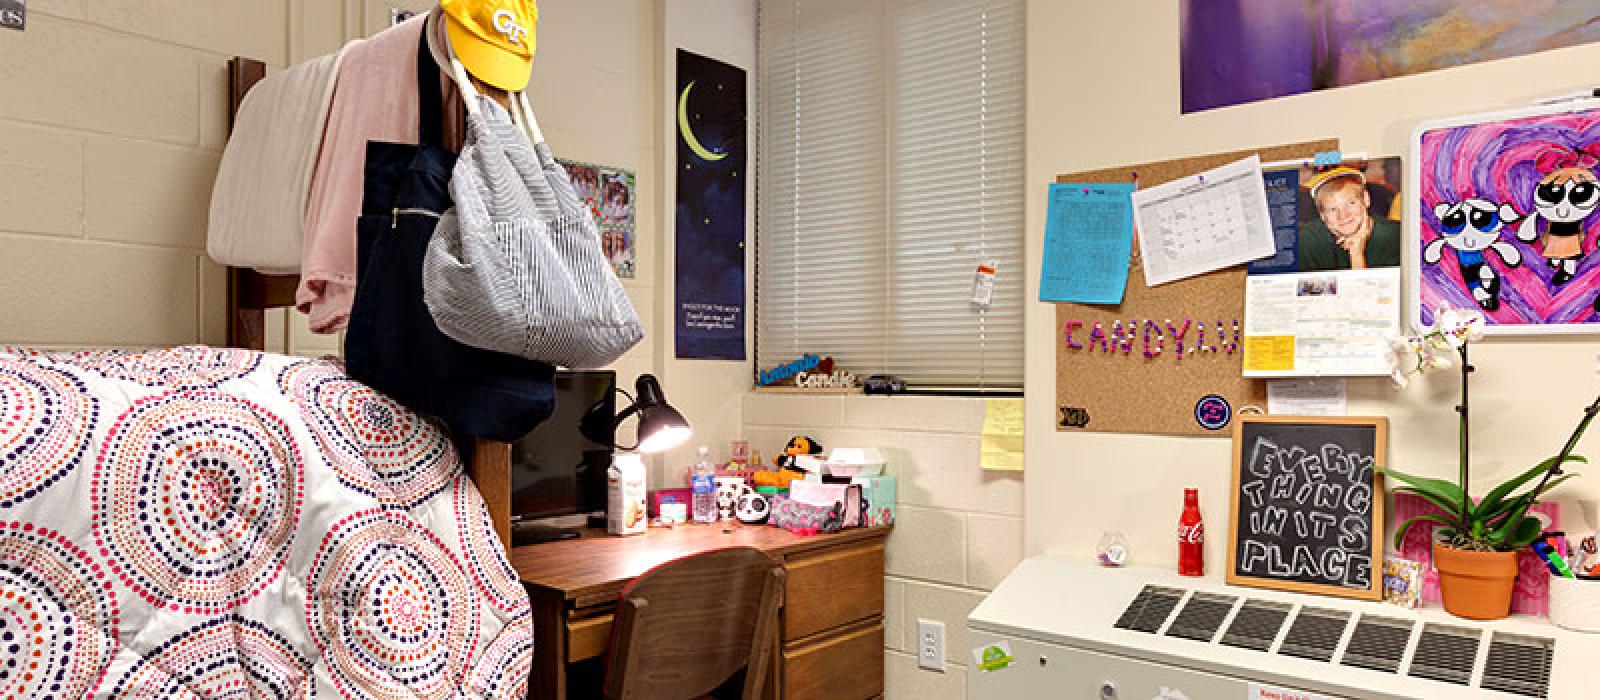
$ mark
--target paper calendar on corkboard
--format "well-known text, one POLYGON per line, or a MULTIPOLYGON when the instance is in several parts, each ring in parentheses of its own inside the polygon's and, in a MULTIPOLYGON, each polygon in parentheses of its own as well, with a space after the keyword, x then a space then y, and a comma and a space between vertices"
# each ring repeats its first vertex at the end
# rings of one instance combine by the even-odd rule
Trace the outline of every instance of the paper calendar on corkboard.
MULTIPOLYGON (((1057 304, 1056 308, 1057 430, 1230 437, 1231 422, 1241 411, 1266 408, 1265 383, 1242 377, 1242 348, 1227 349, 1243 340, 1235 324, 1242 324, 1246 273, 1243 265, 1153 287, 1147 287, 1136 240, 1126 292, 1120 305, 1057 304), (1145 332, 1162 337, 1160 354, 1145 358, 1145 332)), ((1157 185, 1259 154, 1263 162, 1313 158, 1317 153, 1339 149, 1337 140, 1324 140, 1058 175, 1057 183, 1135 182, 1142 187, 1157 185)))

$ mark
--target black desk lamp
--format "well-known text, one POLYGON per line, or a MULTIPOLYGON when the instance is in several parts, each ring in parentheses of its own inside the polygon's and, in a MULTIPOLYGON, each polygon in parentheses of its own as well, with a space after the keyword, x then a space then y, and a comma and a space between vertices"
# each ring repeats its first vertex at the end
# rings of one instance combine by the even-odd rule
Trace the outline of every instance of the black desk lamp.
POLYGON ((594 436, 610 433, 631 415, 638 415, 637 437, 639 442, 631 447, 620 447, 624 451, 636 451, 642 453, 655 453, 670 449, 686 442, 693 432, 682 414, 667 403, 659 381, 652 374, 642 374, 636 380, 637 397, 618 387, 616 391, 628 397, 631 403, 614 416, 609 415, 604 402, 598 402, 586 413, 581 426, 582 432, 596 442, 605 442, 594 436))

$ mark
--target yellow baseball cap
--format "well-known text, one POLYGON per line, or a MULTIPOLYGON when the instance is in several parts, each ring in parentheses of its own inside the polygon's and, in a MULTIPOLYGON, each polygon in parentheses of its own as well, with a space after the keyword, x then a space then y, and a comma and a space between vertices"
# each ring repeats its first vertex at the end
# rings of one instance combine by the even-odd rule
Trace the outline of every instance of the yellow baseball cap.
POLYGON ((451 46, 463 65, 473 76, 492 86, 514 92, 523 90, 529 81, 534 50, 538 12, 535 0, 442 0, 441 6, 447 18, 446 27, 451 46))
POLYGON ((1366 181, 1365 174, 1359 170, 1346 166, 1341 166, 1319 173, 1312 177, 1308 184, 1308 188, 1312 197, 1315 198, 1319 190, 1328 183, 1336 179, 1347 177, 1353 177, 1364 185, 1366 181))

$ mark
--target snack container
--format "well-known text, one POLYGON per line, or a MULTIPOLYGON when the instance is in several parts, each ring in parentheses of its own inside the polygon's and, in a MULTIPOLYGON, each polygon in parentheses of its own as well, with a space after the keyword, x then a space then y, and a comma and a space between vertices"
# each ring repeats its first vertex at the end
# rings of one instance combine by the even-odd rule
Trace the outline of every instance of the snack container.
POLYGON ((824 463, 828 474, 842 477, 875 476, 882 474, 884 468, 885 460, 880 450, 876 448, 835 448, 824 463))
POLYGON ((607 532, 612 535, 631 535, 644 533, 648 530, 646 478, 646 468, 637 454, 619 454, 614 457, 612 465, 608 471, 608 489, 607 532))

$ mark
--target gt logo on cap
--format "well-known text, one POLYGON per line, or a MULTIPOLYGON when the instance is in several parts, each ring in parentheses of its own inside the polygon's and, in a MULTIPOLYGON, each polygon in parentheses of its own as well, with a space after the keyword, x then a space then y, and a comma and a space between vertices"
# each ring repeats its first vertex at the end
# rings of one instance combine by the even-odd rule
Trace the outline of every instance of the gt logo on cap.
POLYGON ((493 14, 493 27, 505 36, 509 42, 519 45, 523 45, 523 39, 527 34, 527 29, 517 22, 517 17, 511 10, 501 9, 493 14))

